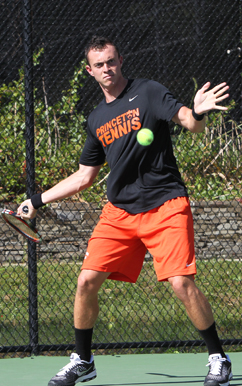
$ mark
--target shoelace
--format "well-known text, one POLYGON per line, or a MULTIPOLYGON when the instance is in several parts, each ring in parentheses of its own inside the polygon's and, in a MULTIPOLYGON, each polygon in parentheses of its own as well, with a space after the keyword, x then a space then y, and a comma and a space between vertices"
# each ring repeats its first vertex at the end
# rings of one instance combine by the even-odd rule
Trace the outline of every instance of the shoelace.
POLYGON ((222 362, 225 362, 226 360, 226 358, 217 358, 212 360, 205 366, 211 366, 210 373, 214 375, 219 375, 221 374, 222 362))

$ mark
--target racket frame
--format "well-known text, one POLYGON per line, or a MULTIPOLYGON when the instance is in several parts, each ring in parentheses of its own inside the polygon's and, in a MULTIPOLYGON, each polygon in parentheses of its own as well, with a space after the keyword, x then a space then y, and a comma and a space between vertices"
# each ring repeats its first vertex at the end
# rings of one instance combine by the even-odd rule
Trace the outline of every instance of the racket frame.
POLYGON ((9 209, 3 209, 1 214, 5 222, 9 224, 11 227, 24 236, 28 239, 34 241, 35 243, 39 243, 42 241, 40 233, 38 231, 29 220, 25 220, 18 216, 17 213, 9 209), (12 216, 16 218, 21 222, 24 224, 36 234, 36 237, 31 236, 26 233, 20 229, 8 220, 8 216, 12 216))

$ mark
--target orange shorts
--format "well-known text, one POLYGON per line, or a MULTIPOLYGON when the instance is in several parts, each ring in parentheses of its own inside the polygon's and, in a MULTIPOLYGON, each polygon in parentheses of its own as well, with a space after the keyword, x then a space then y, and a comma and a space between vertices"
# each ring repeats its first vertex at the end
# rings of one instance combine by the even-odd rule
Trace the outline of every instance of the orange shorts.
POLYGON ((86 255, 81 269, 110 272, 109 279, 131 282, 135 283, 140 273, 147 249, 153 257, 154 266, 158 280, 163 281, 175 276, 192 275, 196 274, 196 268, 194 248, 194 241, 193 220, 188 197, 180 197, 168 201, 161 206, 144 213, 134 214, 130 214, 123 210, 114 206, 109 202, 104 207, 99 222, 95 228, 89 241, 86 255))

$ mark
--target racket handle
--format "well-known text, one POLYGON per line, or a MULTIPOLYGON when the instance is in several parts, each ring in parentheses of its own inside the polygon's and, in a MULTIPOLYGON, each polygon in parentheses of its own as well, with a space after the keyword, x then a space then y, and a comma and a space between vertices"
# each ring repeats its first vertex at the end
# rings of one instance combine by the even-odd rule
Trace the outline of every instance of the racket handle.
POLYGON ((27 205, 25 205, 24 207, 23 205, 22 211, 23 213, 28 214, 29 209, 27 205))

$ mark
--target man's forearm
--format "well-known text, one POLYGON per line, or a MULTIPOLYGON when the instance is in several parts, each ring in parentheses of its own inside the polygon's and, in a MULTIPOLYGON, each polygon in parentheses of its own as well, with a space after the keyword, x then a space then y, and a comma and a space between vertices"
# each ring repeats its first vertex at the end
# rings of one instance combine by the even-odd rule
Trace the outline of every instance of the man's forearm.
POLYGON ((80 174, 78 170, 77 172, 68 177, 60 182, 56 185, 43 193, 42 193, 41 197, 43 204, 45 204, 66 198, 72 196, 90 186, 91 186, 92 182, 88 178, 84 178, 86 177, 81 175, 80 174))

